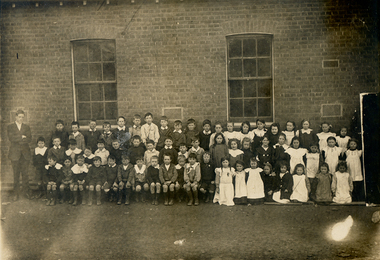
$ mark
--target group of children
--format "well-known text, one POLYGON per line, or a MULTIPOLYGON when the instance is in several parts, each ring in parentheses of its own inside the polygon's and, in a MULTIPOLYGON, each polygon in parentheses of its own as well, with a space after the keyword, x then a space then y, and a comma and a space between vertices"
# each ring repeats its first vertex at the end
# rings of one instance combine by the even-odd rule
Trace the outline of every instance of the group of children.
POLYGON ((220 121, 214 124, 215 131, 211 132, 211 122, 207 119, 203 121, 203 131, 197 132, 195 119, 189 119, 184 130, 180 120, 174 121, 174 130, 168 126, 168 117, 161 117, 159 127, 153 123, 153 115, 148 113, 144 115, 145 124, 141 126, 141 116, 135 114, 132 127, 127 128, 125 118, 120 116, 117 121, 117 128, 111 130, 111 124, 107 122, 103 123, 103 131, 96 130, 96 120, 91 120, 88 131, 79 132, 79 122, 71 122, 72 130, 70 134, 65 131, 63 122, 59 119, 46 147, 44 137, 38 137, 33 160, 40 192, 34 197, 41 197, 46 191, 47 205, 55 205, 57 200, 61 203, 67 201, 73 205, 84 204, 92 205, 95 196, 97 205, 101 204, 103 194, 111 201, 128 205, 132 195, 138 201, 145 201, 149 197, 153 205, 157 205, 162 192, 164 205, 173 205, 175 199, 180 202, 187 197, 188 205, 199 205, 199 195, 203 196, 204 200, 230 206, 236 204, 259 204, 265 201, 283 203, 313 201, 317 203, 346 203, 364 200, 364 185, 361 164, 361 150, 358 150, 358 141, 347 136, 347 128, 342 128, 338 135, 329 131, 331 127, 327 122, 321 125, 322 132, 316 134, 310 127, 310 122, 306 120, 301 121, 301 129, 297 130, 294 122, 288 120, 284 131, 280 131, 279 123, 274 123, 266 130, 264 120, 257 119, 255 130, 247 120, 241 124, 240 131, 234 131, 234 124, 228 121, 225 132, 220 121))

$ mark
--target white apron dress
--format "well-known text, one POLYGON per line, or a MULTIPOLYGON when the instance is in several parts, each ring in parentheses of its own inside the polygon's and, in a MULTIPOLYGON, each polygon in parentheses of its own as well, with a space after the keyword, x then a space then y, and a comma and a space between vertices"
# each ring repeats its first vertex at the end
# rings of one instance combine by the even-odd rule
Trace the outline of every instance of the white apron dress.
POLYGON ((297 174, 293 175, 293 191, 291 195, 290 200, 296 200, 302 202, 307 202, 308 200, 308 190, 306 184, 306 175, 302 174, 303 175, 295 175, 297 174))
POLYGON ((245 182, 245 171, 241 171, 243 172, 236 172, 235 181, 235 198, 238 198, 247 197, 247 186, 245 182))
POLYGON ((217 202, 221 205, 233 206, 234 204, 233 200, 234 196, 234 189, 232 181, 232 179, 235 174, 235 170, 231 167, 232 168, 216 168, 215 171, 216 174, 219 175, 220 180, 219 187, 219 193, 215 193, 214 200, 213 198, 213 203, 217 203, 217 202))
POLYGON ((349 203, 353 200, 352 199, 350 193, 351 190, 352 192, 352 181, 350 184, 350 176, 348 172, 346 172, 342 173, 338 171, 334 173, 333 178, 332 189, 334 193, 335 191, 335 196, 332 201, 340 204, 349 203))
POLYGON ((264 184, 261 177, 260 172, 264 171, 260 168, 252 169, 250 168, 245 171, 249 174, 247 182, 247 198, 250 199, 260 199, 265 197, 264 188, 264 184))

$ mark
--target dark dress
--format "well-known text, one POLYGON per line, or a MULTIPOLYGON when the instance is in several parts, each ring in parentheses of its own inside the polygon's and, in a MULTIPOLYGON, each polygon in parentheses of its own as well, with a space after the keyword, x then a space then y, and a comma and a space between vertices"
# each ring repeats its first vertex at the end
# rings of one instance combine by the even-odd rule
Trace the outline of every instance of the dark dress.
POLYGON ((293 179, 292 175, 288 172, 287 171, 281 179, 280 174, 277 175, 279 185, 278 186, 278 190, 282 191, 281 192, 280 200, 281 199, 286 199, 290 200, 290 197, 292 193, 293 183, 293 179))

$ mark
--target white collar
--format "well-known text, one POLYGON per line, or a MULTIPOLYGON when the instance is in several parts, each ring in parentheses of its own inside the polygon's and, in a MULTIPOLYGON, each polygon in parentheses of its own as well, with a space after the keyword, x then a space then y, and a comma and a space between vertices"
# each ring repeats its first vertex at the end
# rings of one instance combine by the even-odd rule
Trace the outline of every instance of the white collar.
POLYGON ((90 128, 89 131, 92 132, 96 132, 96 127, 94 130, 90 128))
POLYGON ((65 154, 68 156, 71 156, 72 152, 73 153, 77 155, 81 153, 83 151, 81 149, 77 148, 73 149, 75 150, 68 149, 70 150, 66 150, 65 154))
POLYGON ((279 147, 283 147, 285 150, 289 148, 289 145, 285 144, 281 145, 278 143, 272 147, 275 148, 278 146, 279 147))
POLYGON ((265 148, 266 147, 261 146, 266 152, 269 148, 269 146, 265 148))
POLYGON ((45 153, 47 149, 47 147, 43 147, 43 148, 36 147, 35 150, 35 155, 41 154, 40 155, 44 156, 45 153))
POLYGON ((21 131, 22 123, 20 125, 16 120, 15 123, 17 127, 19 131, 20 129, 21 131))
POLYGON ((177 171, 178 170, 184 167, 180 166, 182 165, 177 164, 175 167, 177 171))
POLYGON ((159 169, 160 168, 158 164, 155 166, 152 165, 150 166, 156 169, 159 169))
POLYGON ((93 154, 89 155, 91 156, 85 156, 87 155, 83 154, 84 158, 92 159, 96 156, 93 154))
POLYGON ((58 146, 58 147, 54 145, 53 148, 56 149, 61 149, 61 145, 58 146))
POLYGON ((195 169, 199 164, 199 162, 195 162, 194 165, 190 165, 190 163, 187 163, 186 166, 187 169, 191 168, 195 169))
POLYGON ((107 150, 105 148, 102 150, 98 149, 94 152, 102 153, 105 153, 107 150))
POLYGON ((313 129, 308 128, 310 129, 306 129, 308 130, 301 129, 301 133, 305 133, 310 134, 312 130, 313 129))
POLYGON ((167 171, 168 169, 169 171, 169 169, 171 165, 171 164, 168 165, 164 164, 164 165, 167 171))
POLYGON ((118 130, 121 131, 125 131, 125 126, 122 127, 118 126, 118 130))
POLYGON ((152 150, 152 151, 147 150, 147 152, 151 153, 155 153, 156 151, 154 147, 152 150))
POLYGON ((133 126, 134 129, 141 128, 141 126, 137 127, 138 126, 134 125, 133 126))
POLYGON ((80 174, 81 172, 81 171, 86 173, 88 172, 88 168, 87 168, 86 164, 84 164, 81 166, 80 166, 77 164, 76 164, 70 169, 72 170, 74 174, 80 174))
POLYGON ((141 170, 137 165, 137 163, 134 167, 137 174, 143 174, 145 172, 146 166, 147 165, 142 165, 141 170))
POLYGON ((116 162, 114 165, 110 166, 109 167, 109 163, 108 165, 107 163, 108 167, 113 168, 117 166, 116 162))
POLYGON ((166 144, 164 148, 167 149, 172 149, 172 146, 166 146, 166 144))
POLYGON ((196 150, 193 146, 190 150, 191 151, 198 152, 199 151, 201 147, 199 145, 197 149, 196 150))
POLYGON ((245 154, 244 153, 243 151, 239 149, 233 150, 234 149, 229 149, 229 154, 235 157, 241 154, 245 154))
POLYGON ((105 135, 109 135, 113 133, 110 131, 108 132, 104 132, 105 135))
POLYGON ((75 134, 74 132, 72 133, 74 137, 77 137, 80 133, 78 130, 75 134))
POLYGON ((180 130, 175 130, 172 132, 177 133, 175 132, 179 133, 183 133, 182 132, 181 128, 180 130))
POLYGON ((204 129, 203 132, 205 135, 210 135, 211 134, 211 130, 207 131, 207 133, 204 129))
POLYGON ((168 126, 164 127, 161 126, 162 131, 163 130, 167 130, 168 128, 168 126))
MULTIPOLYGON (((55 168, 58 170, 59 170, 64 166, 60 165, 62 164, 56 163, 54 167, 55 168)), ((45 165, 45 169, 47 170, 52 166, 49 165, 45 165)))

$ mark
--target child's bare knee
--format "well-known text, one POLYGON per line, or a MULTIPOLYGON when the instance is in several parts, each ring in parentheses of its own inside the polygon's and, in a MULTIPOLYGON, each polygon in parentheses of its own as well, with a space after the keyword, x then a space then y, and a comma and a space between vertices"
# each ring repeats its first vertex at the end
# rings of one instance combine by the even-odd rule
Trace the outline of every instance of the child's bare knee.
POLYGON ((148 191, 149 190, 149 186, 146 182, 146 184, 144 184, 144 191, 148 191))
POLYGON ((169 189, 170 191, 174 191, 175 187, 175 185, 174 184, 170 184, 169 189))
POLYGON ((94 191, 94 186, 92 184, 90 187, 89 185, 89 190, 92 191, 94 191))
POLYGON ((101 186, 100 185, 96 185, 96 191, 101 191, 101 186))
POLYGON ((141 191, 141 187, 142 186, 138 185, 136 187, 136 192, 140 192, 141 191))

